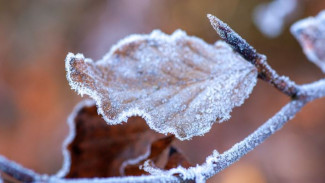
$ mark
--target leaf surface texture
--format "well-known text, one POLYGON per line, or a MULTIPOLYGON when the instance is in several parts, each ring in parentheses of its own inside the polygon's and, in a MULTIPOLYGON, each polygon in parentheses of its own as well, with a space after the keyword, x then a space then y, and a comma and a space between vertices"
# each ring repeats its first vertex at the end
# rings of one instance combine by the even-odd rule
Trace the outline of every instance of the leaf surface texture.
POLYGON ((114 46, 103 59, 96 62, 86 58, 81 54, 76 55, 69 53, 66 60, 67 77, 72 88, 82 95, 87 94, 95 100, 98 107, 98 111, 108 124, 119 124, 133 116, 140 116, 145 119, 150 128, 164 134, 171 133, 181 140, 188 139, 194 136, 201 135, 209 131, 212 125, 217 120, 221 122, 230 118, 230 113, 235 106, 240 106, 249 95, 256 83, 257 69, 232 50, 230 46, 220 41, 213 45, 209 44, 198 38, 191 36, 180 30, 175 31, 171 36, 156 30, 148 35, 132 35, 122 40, 114 46))

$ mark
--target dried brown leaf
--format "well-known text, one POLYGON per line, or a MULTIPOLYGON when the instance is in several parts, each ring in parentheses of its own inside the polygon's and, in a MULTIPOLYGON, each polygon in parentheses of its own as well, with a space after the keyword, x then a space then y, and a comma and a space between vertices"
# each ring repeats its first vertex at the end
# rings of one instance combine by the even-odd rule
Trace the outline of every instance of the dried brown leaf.
POLYGON ((189 168, 189 167, 193 166, 181 152, 174 147, 170 147, 169 153, 168 160, 164 168, 165 170, 169 170, 173 168, 178 168, 176 167, 181 166, 185 168, 189 168))
POLYGON ((130 117, 136 115, 142 116, 152 129, 164 134, 171 133, 181 140, 188 139, 194 136, 201 135, 210 130, 211 126, 216 120, 223 121, 229 118, 233 107, 240 106, 249 95, 256 83, 257 72, 255 67, 246 61, 239 55, 232 50, 230 46, 223 42, 219 42, 215 45, 209 45, 199 38, 187 36, 185 32, 179 30, 171 35, 167 35, 159 31, 154 31, 149 35, 132 35, 119 42, 102 60, 95 62, 89 59, 85 59, 80 53, 76 55, 69 53, 66 60, 67 77, 72 88, 82 94, 87 94, 95 100, 100 113, 108 124, 118 124, 130 117))
POLYGON ((145 161, 149 160, 153 163, 157 163, 160 158, 164 158, 161 156, 163 155, 163 151, 169 147, 172 142, 174 138, 174 136, 169 136, 162 138, 155 141, 150 145, 150 149, 143 155, 138 157, 139 158, 129 160, 123 163, 123 165, 121 171, 125 175, 131 176, 148 174, 148 173, 141 169, 140 168, 144 163, 145 161))
POLYGON ((65 162, 63 168, 59 174, 60 177, 73 178, 109 177, 116 176, 120 176, 120 167, 125 160, 138 157, 146 152, 150 144, 162 135, 156 133, 149 129, 142 118, 138 117, 129 118, 127 125, 119 125, 111 126, 107 124, 97 112, 97 109, 93 101, 85 101, 78 105, 75 111, 70 117, 69 121, 71 130, 71 134, 65 144, 67 149, 65 151, 65 162))

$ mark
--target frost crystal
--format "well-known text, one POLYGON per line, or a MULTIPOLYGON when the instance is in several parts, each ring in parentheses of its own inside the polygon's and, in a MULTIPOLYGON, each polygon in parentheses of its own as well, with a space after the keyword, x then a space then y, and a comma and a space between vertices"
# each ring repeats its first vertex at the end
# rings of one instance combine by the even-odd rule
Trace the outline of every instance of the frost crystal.
POLYGON ((217 120, 221 122, 230 118, 230 113, 235 106, 240 106, 249 95, 256 83, 257 69, 232 50, 230 46, 223 42, 218 42, 214 45, 209 45, 199 38, 187 36, 185 32, 178 30, 171 35, 167 35, 155 29, 150 35, 132 35, 122 40, 116 45, 111 50, 103 59, 96 62, 84 58, 82 54, 75 55, 70 52, 66 59, 67 78, 72 88, 82 95, 86 94, 92 97, 96 102, 99 112, 108 124, 117 124, 126 121, 128 117, 137 115, 143 117, 152 129, 164 134, 171 133, 181 140, 188 139, 194 136, 201 135, 210 130, 212 124, 217 120))
POLYGON ((282 32, 284 26, 287 22, 288 17, 297 9, 298 4, 297 0, 274 0, 272 2, 260 5, 255 9, 253 17, 256 25, 260 30, 262 33, 271 38, 279 36, 282 32))
POLYGON ((305 54, 310 61, 314 63, 319 67, 320 67, 323 72, 325 72, 325 10, 324 10, 318 14, 314 19, 314 17, 310 17, 299 21, 292 25, 291 30, 292 33, 299 42, 301 45, 305 54))

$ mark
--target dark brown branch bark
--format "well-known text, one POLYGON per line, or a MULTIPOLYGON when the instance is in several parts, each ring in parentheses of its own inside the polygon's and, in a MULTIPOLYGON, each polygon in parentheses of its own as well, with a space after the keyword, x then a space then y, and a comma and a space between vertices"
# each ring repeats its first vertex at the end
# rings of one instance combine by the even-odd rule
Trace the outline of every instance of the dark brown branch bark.
POLYGON ((279 76, 276 71, 271 68, 268 64, 266 60, 266 56, 257 52, 247 41, 240 36, 225 23, 216 17, 212 15, 208 14, 208 17, 213 27, 221 38, 230 45, 237 52, 244 58, 255 66, 258 70, 258 77, 263 80, 271 84, 280 91, 293 98, 297 98, 298 89, 297 85, 287 77, 283 76, 279 76))

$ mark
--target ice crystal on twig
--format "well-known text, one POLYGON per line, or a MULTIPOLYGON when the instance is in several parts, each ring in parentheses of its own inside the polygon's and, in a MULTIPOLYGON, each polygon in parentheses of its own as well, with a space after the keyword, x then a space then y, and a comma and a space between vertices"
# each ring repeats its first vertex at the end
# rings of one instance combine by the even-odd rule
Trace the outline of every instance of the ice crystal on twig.
POLYGON ((245 39, 244 39, 240 36, 234 31, 225 23, 216 17, 210 14, 206 15, 209 19, 211 24, 221 38, 229 44, 233 49, 239 53, 247 60, 253 62, 257 59, 258 56, 256 51, 252 46, 247 43, 245 39))
POLYGON ((225 23, 216 17, 210 14, 206 15, 209 19, 211 24, 221 38, 229 44, 234 50, 240 54, 251 63, 254 64, 258 71, 258 77, 263 80, 269 83, 282 92, 294 98, 297 93, 297 87, 295 83, 285 76, 279 76, 275 70, 273 70, 266 60, 266 56, 259 53, 244 39, 239 35, 225 23))

